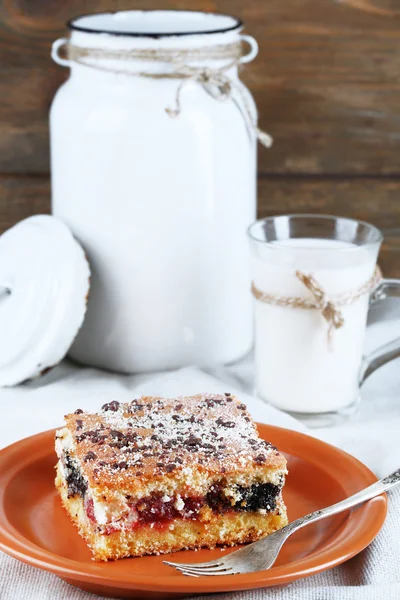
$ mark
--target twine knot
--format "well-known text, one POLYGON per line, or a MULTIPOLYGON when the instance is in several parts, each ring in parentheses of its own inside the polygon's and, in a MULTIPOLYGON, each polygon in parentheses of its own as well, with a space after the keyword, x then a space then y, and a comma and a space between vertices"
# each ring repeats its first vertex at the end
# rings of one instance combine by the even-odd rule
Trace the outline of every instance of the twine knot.
POLYGON ((232 83, 230 79, 220 71, 216 70, 212 70, 208 68, 200 70, 196 78, 200 83, 214 85, 218 91, 214 99, 225 101, 223 100, 229 99, 232 89, 232 83))
POLYGON ((296 271, 296 276, 311 293, 313 297, 312 299, 302 297, 290 296, 281 296, 264 292, 258 289, 253 281, 251 291, 256 300, 268 304, 283 307, 287 307, 305 309, 318 309, 328 325, 328 342, 330 342, 334 331, 341 328, 345 325, 345 320, 340 308, 354 303, 366 294, 370 294, 378 285, 382 278, 382 273, 377 265, 371 278, 357 289, 341 295, 333 297, 329 297, 323 288, 311 274, 306 275, 300 271, 296 271))
POLYGON ((245 90, 240 82, 236 82, 226 75, 224 71, 237 64, 236 60, 223 68, 213 69, 202 67, 193 67, 186 65, 177 66, 177 72, 182 76, 182 80, 179 84, 177 88, 174 107, 166 107, 166 112, 170 117, 175 118, 181 114, 181 95, 184 87, 190 80, 200 84, 204 89, 208 93, 217 101, 226 101, 233 98, 233 93, 235 90, 241 101, 246 119, 250 125, 257 139, 265 148, 271 148, 273 141, 270 135, 258 128, 257 123, 257 117, 246 96, 245 90))
POLYGON ((312 275, 305 275, 300 271, 296 271, 296 276, 312 294, 315 300, 315 308, 321 311, 321 314, 328 323, 328 339, 332 337, 333 330, 341 328, 345 323, 345 321, 342 313, 336 305, 328 297, 326 293, 312 275))

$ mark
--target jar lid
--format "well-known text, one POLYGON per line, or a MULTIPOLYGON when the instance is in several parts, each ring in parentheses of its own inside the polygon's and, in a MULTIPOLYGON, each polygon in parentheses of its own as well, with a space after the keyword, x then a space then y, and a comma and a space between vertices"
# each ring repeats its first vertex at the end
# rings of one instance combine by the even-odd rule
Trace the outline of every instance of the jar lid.
POLYGON ((64 358, 81 326, 85 315, 90 283, 90 269, 84 251, 63 222, 49 215, 39 215, 23 220, 0 236, 0 386, 12 386, 38 376, 57 364, 64 358))

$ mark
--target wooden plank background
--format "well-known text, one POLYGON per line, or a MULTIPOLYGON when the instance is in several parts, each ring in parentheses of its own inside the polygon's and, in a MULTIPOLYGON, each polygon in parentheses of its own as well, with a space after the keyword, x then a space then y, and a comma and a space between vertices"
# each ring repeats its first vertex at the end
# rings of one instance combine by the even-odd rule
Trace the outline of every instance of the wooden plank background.
MULTIPOLYGON (((173 3, 165 0, 153 0, 151 7, 207 10, 235 14, 244 20, 247 32, 257 37, 260 47, 259 57, 243 71, 242 77, 254 94, 260 111, 260 125, 273 135, 275 142, 272 150, 259 150, 259 216, 291 212, 312 212, 338 214, 368 220, 383 229, 386 238, 380 262, 386 275, 400 276, 400 10, 397 0, 177 0, 173 3)), ((49 181, 48 112, 54 92, 66 76, 66 71, 51 62, 49 53, 52 41, 65 34, 65 22, 74 15, 99 11, 150 7, 147 0, 68 0, 3 0, 0 4, 0 231, 28 215, 49 211, 50 188, 49 181)))

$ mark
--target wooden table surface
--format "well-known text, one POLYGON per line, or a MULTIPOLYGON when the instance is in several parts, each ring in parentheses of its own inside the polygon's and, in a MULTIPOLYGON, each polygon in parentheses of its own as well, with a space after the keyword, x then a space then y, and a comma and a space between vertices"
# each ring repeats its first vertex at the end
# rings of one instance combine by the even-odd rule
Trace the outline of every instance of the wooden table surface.
POLYGON ((65 20, 80 13, 133 8, 180 8, 224 12, 240 16, 246 25, 246 31, 256 37, 260 46, 260 56, 243 71, 242 77, 254 94, 260 111, 260 125, 273 135, 275 142, 271 150, 259 149, 259 216, 291 212, 329 213, 364 219, 383 229, 385 240, 380 262, 386 276, 400 276, 400 8, 398 0, 211 0, 182 1, 155 0, 150 4, 143 0, 86 0, 1 0, 0 5, 0 232, 26 216, 49 211, 50 201, 48 129, 48 112, 53 95, 66 76, 66 70, 52 63, 50 56, 51 42, 65 33, 65 20))

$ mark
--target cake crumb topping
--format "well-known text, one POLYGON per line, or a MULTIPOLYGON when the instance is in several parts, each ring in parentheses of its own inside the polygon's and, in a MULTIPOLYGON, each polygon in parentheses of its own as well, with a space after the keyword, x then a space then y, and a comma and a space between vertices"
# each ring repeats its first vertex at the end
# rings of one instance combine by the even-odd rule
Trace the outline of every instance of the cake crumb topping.
POLYGON ((76 454, 85 465, 85 470, 92 473, 96 481, 106 477, 115 480, 122 477, 160 477, 170 474, 180 473, 189 476, 193 468, 229 474, 248 467, 256 469, 279 454, 273 445, 259 438, 256 427, 247 411, 246 406, 229 393, 221 394, 199 394, 194 396, 171 398, 145 397, 137 398, 128 403, 121 403, 115 400, 104 404, 99 413, 85 413, 79 409, 66 417, 67 425, 73 433, 76 454))

